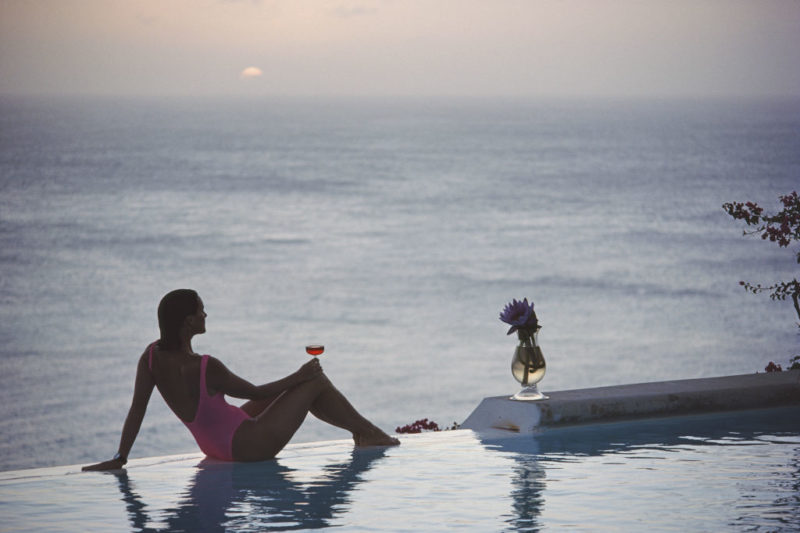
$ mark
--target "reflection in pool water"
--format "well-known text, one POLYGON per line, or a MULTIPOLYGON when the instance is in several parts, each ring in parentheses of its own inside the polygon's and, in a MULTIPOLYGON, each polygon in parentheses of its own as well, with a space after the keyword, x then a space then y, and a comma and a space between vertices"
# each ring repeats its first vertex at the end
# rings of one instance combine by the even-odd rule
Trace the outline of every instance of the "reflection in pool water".
POLYGON ((216 463, 193 456, 134 460, 127 471, 114 474, 65 474, 65 468, 0 475, 0 527, 11 530, 114 531, 250 531, 329 528, 396 531, 442 531, 457 528, 479 531, 544 531, 558 529, 573 531, 702 531, 735 530, 797 531, 800 517, 800 408, 791 408, 653 420, 552 430, 533 436, 452 431, 406 436, 399 448, 354 451, 347 440, 288 447, 277 460, 251 464, 216 463))
MULTIPOLYGON (((250 464, 217 462, 205 460, 200 463, 183 501, 176 508, 164 510, 158 520, 166 531, 218 531, 245 530, 253 528, 268 529, 320 528, 328 525, 331 518, 344 511, 349 502, 348 495, 356 485, 362 481, 361 474, 370 468, 371 464, 385 454, 383 449, 353 451, 349 461, 325 465, 320 473, 318 481, 306 484, 294 479, 296 471, 275 460, 250 464)), ((136 493, 127 471, 115 472, 134 529, 138 531, 155 530, 150 523, 154 517, 148 516, 147 506, 136 493)))
POLYGON ((800 408, 793 407, 698 416, 678 417, 570 428, 547 432, 530 439, 481 439, 486 448, 508 455, 516 464, 512 469, 512 496, 515 515, 507 522, 512 529, 531 530, 558 528, 593 531, 634 531, 646 528, 655 531, 712 531, 724 529, 783 531, 800 531, 800 423, 800 408))

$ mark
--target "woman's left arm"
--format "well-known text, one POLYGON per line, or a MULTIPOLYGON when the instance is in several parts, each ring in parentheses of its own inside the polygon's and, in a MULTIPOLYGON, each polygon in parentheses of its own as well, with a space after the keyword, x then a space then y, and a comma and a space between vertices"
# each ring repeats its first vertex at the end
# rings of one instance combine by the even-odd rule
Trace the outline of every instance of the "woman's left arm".
POLYGON ((83 468, 83 471, 120 469, 127 462, 127 458, 140 429, 155 383, 148 367, 148 351, 146 350, 140 358, 137 369, 133 399, 124 424, 118 450, 117 458, 83 468))

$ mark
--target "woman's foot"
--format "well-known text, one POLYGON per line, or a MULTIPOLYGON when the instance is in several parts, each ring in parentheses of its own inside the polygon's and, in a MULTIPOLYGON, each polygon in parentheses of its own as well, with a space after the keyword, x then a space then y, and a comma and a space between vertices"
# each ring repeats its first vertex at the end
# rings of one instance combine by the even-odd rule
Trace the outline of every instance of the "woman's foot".
POLYGON ((357 447, 384 446, 392 446, 399 445, 400 441, 396 438, 390 436, 378 428, 373 426, 374 427, 362 433, 353 435, 354 442, 357 447))

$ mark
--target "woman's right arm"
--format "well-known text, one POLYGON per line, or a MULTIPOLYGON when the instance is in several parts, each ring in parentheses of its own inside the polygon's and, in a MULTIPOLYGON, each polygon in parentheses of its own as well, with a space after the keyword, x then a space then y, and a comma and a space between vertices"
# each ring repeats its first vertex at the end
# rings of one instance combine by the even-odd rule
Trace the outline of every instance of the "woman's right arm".
POLYGON ((316 358, 309 361, 302 366, 295 372, 279 380, 261 385, 256 386, 227 369, 223 363, 212 357, 209 361, 207 369, 207 380, 210 386, 214 389, 236 398, 252 400, 258 400, 273 397, 291 387, 313 379, 323 372, 319 362, 316 358))
POLYGON ((138 363, 133 399, 123 427, 118 450, 117 458, 84 467, 82 471, 108 470, 121 469, 127 461, 127 458, 141 426, 155 383, 148 366, 148 350, 144 351, 138 363))

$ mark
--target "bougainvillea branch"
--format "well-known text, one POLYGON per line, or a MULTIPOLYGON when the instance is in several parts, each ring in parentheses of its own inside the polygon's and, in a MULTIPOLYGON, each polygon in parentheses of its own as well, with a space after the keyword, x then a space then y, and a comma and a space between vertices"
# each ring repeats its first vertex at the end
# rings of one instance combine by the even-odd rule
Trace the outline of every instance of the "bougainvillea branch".
MULTIPOLYGON (((443 431, 436 422, 423 418, 425 419, 418 420, 412 423, 395 429, 396 433, 420 433, 424 431, 443 431)), ((459 429, 460 425, 455 421, 449 428, 445 428, 445 430, 452 430, 459 429)))
MULTIPOLYGON (((752 202, 740 203, 742 202, 727 203, 723 204, 723 209, 735 219, 744 221, 749 226, 755 226, 754 229, 744 231, 745 235, 760 234, 762 239, 777 243, 781 247, 788 247, 792 240, 800 241, 800 199, 797 192, 793 191, 792 193, 778 197, 784 209, 774 214, 764 214, 764 209, 752 202)), ((800 250, 797 251, 796 259, 800 264, 800 250)))
POLYGON ((781 282, 765 287, 760 284, 754 284, 744 281, 740 281, 740 285, 744 287, 749 292, 756 294, 767 291, 772 291, 769 296, 773 300, 785 300, 787 296, 791 298, 796 312, 800 319, 800 284, 797 279, 788 282, 781 282))
MULTIPOLYGON (((794 190, 792 193, 778 197, 783 208, 775 214, 765 213, 763 208, 752 202, 734 202, 722 204, 723 209, 735 219, 744 221, 750 230, 744 229, 744 235, 760 235, 762 239, 774 242, 780 247, 787 247, 794 241, 800 241, 800 198, 794 190)), ((800 320, 800 283, 796 278, 790 281, 780 281, 768 286, 743 281, 739 282, 747 291, 756 294, 767 292, 772 300, 784 300, 788 297, 792 300, 796 314, 800 320)), ((795 356, 792 360, 792 368, 800 367, 800 356, 795 356)), ((800 249, 796 254, 796 260, 800 265, 800 249)), ((780 366, 776 365, 773 371, 780 371, 780 366)))
MULTIPOLYGON (((754 229, 744 231, 744 235, 760 235, 762 239, 774 242, 780 247, 788 247, 792 241, 800 241, 800 198, 794 190, 792 193, 778 197, 784 209, 773 214, 765 213, 763 208, 752 202, 735 202, 723 204, 723 209, 735 219, 744 221, 750 227, 754 229)), ((767 286, 741 281, 740 283, 746 290, 755 294, 769 291, 771 300, 785 300, 788 296, 792 301, 799 320, 800 318, 800 283, 796 278, 790 281, 783 281, 767 286)), ((796 260, 800 264, 800 249, 796 254, 796 260)))
POLYGON ((425 418, 404 426, 396 428, 396 433, 420 433, 425 430, 430 431, 440 431, 438 424, 425 418))

